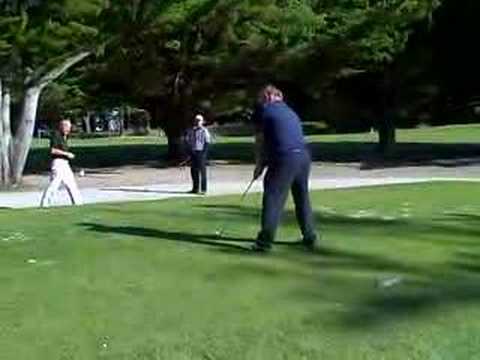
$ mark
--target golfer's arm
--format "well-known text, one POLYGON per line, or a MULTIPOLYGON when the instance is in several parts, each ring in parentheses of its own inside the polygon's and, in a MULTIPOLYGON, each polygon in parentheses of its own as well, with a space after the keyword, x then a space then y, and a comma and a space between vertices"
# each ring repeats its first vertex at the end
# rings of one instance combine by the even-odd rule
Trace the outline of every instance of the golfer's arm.
POLYGON ((62 156, 66 156, 68 157, 70 153, 71 152, 66 152, 57 148, 53 147, 51 150, 51 154, 54 155, 62 156))
POLYGON ((212 140, 212 137, 209 130, 205 128, 205 140, 207 144, 211 144, 212 140))
POLYGON ((211 137, 209 132, 208 129, 205 128, 205 138, 204 151, 205 153, 208 152, 209 145, 211 144, 211 137))
POLYGON ((263 133, 259 132, 255 134, 255 154, 256 168, 265 168, 267 162, 266 159, 266 153, 265 149, 263 133))

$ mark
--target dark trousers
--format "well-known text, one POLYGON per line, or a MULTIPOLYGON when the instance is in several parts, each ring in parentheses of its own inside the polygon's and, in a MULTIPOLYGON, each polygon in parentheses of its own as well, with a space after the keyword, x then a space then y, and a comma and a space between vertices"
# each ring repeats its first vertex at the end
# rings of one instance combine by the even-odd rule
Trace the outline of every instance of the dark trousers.
POLYGON ((256 241, 261 246, 268 248, 272 245, 288 195, 289 190, 291 190, 295 206, 296 217, 302 233, 304 242, 308 244, 313 243, 316 239, 313 216, 310 202, 308 185, 311 161, 309 155, 305 152, 292 153, 278 159, 268 166, 268 170, 264 179, 264 187, 261 230, 256 241))
POLYGON ((207 192, 207 151, 193 151, 191 154, 191 174, 193 185, 192 192, 200 192, 198 191, 207 192))

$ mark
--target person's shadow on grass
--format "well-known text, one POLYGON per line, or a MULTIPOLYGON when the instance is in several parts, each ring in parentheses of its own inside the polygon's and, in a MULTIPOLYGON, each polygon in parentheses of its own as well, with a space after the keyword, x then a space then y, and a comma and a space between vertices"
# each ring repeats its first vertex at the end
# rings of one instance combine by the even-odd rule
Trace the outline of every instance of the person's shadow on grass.
MULTIPOLYGON (((248 238, 233 237, 223 235, 220 237, 214 234, 195 234, 183 232, 169 231, 149 228, 130 226, 112 226, 95 223, 81 223, 78 225, 85 227, 90 231, 99 233, 120 234, 130 236, 162 240, 181 242, 214 247, 225 252, 250 252, 250 245, 254 243, 256 239, 248 238)), ((297 247, 302 243, 299 241, 276 241, 274 244, 288 246, 297 247)), ((328 251, 322 249, 322 253, 328 254, 328 251)))
MULTIPOLYGON (((195 234, 183 232, 171 231, 132 226, 111 226, 102 224, 85 222, 78 224, 92 232, 110 234, 116 234, 137 237, 144 239, 166 240, 210 247, 224 254, 247 254, 251 253, 250 246, 255 240, 251 238, 245 238, 222 236, 221 238, 213 234, 195 234)), ((421 269, 395 261, 384 259, 373 255, 358 253, 332 247, 321 246, 316 252, 305 252, 300 241, 277 241, 274 245, 280 245, 292 249, 301 249, 302 254, 314 255, 317 260, 319 254, 323 263, 312 263, 312 265, 320 265, 327 268, 359 269, 380 271, 392 271, 411 274, 422 273, 421 269)))
POLYGON ((247 238, 240 238, 224 236, 220 237, 213 234, 195 234, 183 232, 178 232, 131 226, 111 226, 94 223, 81 223, 80 225, 87 228, 89 231, 101 233, 115 233, 130 236, 134 236, 146 238, 152 238, 160 240, 164 240, 182 242, 231 249, 229 250, 245 251, 249 250, 248 246, 237 244, 235 243, 251 243, 255 240, 247 238))

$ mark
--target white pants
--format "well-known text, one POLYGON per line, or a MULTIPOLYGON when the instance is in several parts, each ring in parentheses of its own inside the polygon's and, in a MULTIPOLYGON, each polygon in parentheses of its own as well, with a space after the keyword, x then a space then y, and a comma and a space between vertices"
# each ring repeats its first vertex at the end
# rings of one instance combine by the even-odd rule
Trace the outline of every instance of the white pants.
POLYGON ((63 159, 54 159, 52 163, 50 182, 43 194, 40 206, 43 207, 48 207, 51 205, 52 201, 57 195, 62 184, 63 184, 67 191, 73 205, 82 205, 83 201, 70 166, 68 161, 63 159))

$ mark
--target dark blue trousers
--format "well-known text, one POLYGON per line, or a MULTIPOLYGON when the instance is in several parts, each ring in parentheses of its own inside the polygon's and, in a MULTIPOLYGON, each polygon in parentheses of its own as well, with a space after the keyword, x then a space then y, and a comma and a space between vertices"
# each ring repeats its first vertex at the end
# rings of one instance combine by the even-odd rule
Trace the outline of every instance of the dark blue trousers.
POLYGON ((257 244, 266 248, 270 248, 275 238, 276 233, 289 192, 291 190, 295 206, 296 217, 303 236, 303 241, 308 244, 313 243, 316 239, 313 216, 310 202, 308 185, 310 172, 311 160, 307 152, 304 151, 291 153, 274 160, 268 167, 264 182, 263 206, 262 210, 261 229, 257 239, 257 244))
POLYGON ((203 151, 193 151, 191 154, 191 174, 193 185, 193 192, 207 192, 207 151, 205 150, 203 151))

